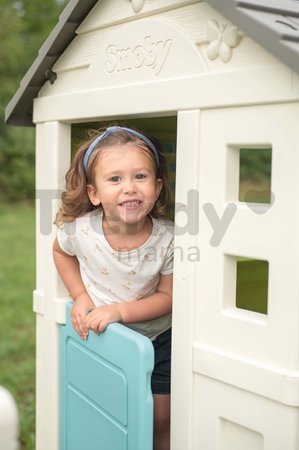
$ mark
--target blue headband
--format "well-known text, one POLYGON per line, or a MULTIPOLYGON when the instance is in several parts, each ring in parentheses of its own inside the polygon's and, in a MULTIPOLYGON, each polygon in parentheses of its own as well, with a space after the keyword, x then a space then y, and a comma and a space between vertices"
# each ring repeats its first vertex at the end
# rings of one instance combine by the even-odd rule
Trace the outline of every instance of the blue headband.
POLYGON ((91 156, 97 145, 106 138, 110 135, 116 132, 121 131, 125 131, 132 135, 137 137, 146 143, 146 144, 154 154, 157 166, 159 169, 160 163, 158 152, 156 148, 152 142, 147 137, 140 133, 132 129, 124 127, 116 126, 111 126, 101 135, 96 138, 91 144, 87 150, 84 157, 83 164, 86 173, 87 173, 88 163, 91 156))

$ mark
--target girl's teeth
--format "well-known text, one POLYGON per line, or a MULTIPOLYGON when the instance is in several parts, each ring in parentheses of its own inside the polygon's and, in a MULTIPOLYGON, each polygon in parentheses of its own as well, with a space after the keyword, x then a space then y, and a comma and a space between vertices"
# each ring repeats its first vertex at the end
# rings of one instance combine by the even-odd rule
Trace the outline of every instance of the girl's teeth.
POLYGON ((124 206, 135 206, 139 205, 140 202, 136 201, 134 202, 125 202, 121 204, 124 206))

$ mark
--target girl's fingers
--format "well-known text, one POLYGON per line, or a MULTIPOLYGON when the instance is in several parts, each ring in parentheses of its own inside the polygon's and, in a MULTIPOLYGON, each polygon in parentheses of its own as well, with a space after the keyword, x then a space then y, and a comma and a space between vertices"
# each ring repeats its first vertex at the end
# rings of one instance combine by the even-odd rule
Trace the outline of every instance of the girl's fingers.
POLYGON ((88 336, 88 329, 85 325, 80 315, 77 315, 72 317, 72 323, 75 330, 79 335, 82 339, 86 339, 88 336))
POLYGON ((100 333, 104 332, 109 324, 109 322, 104 320, 102 320, 98 326, 97 328, 98 332, 99 333, 100 333))
POLYGON ((85 321, 85 326, 93 331, 97 334, 98 334, 103 331, 101 325, 101 324, 103 321, 101 318, 97 317, 96 318, 91 316, 89 313, 85 321))
POLYGON ((98 333, 98 329, 99 321, 97 320, 91 320, 93 321, 89 321, 89 325, 87 325, 89 329, 90 329, 96 333, 98 333))

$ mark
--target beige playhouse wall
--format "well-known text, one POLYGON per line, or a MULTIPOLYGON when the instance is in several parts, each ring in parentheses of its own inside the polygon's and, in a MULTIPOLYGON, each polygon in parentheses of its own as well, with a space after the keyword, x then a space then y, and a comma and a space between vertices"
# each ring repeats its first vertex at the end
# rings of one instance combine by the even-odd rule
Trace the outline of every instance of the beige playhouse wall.
MULTIPOLYGON (((230 49, 231 59, 225 63, 219 54, 213 61, 208 56, 208 31, 211 27, 209 20, 215 21, 214 26, 232 25, 204 1, 189 1, 147 0, 139 14, 134 13, 132 2, 125 0, 107 0, 98 3, 77 30, 78 35, 52 68, 57 74, 57 79, 52 86, 48 81, 39 92, 39 99, 35 100, 34 121, 62 120, 77 121, 92 117, 126 116, 133 114, 168 112, 172 113, 181 109, 206 108, 230 105, 269 103, 298 100, 299 88, 298 77, 288 68, 282 64, 239 30, 240 42, 230 49), (159 41, 162 48, 160 58, 155 68, 146 63, 142 65, 132 52, 148 47, 148 51, 159 41), (111 101, 114 94, 121 102, 111 101), (139 104, 143 98, 143 106, 139 104), (146 91, 143 83, 147 84, 146 91), (112 67, 111 62, 117 65, 112 67)), ((226 42, 225 34, 220 32, 214 37, 226 42)))

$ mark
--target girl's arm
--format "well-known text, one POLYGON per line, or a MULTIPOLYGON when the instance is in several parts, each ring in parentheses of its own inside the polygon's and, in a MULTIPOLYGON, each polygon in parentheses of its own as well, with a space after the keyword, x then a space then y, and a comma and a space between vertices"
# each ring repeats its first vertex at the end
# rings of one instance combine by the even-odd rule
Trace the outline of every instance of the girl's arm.
POLYGON ((130 323, 143 322, 161 317, 170 313, 172 309, 172 283, 173 277, 171 273, 170 275, 161 275, 159 284, 155 293, 147 297, 130 302, 124 302, 117 304, 102 306, 94 309, 88 314, 85 322, 86 326, 96 332, 103 332, 109 323, 116 322, 130 323))
POLYGON ((95 307, 95 306, 88 294, 81 277, 78 260, 75 256, 71 256, 62 251, 56 237, 53 247, 53 256, 56 267, 70 295, 74 301, 71 313, 71 320, 75 329, 82 338, 87 338, 88 334, 88 329, 85 324, 85 318, 89 311, 95 307))

